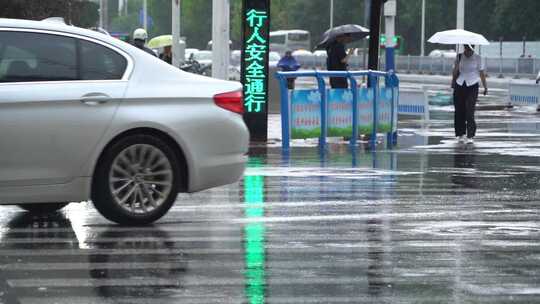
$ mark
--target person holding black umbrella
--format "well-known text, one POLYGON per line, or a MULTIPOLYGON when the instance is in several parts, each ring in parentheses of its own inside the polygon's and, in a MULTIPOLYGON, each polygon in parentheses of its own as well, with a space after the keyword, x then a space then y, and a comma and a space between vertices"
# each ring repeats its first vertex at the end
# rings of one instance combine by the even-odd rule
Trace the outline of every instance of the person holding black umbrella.
MULTIPOLYGON (((353 41, 352 40, 351 35, 346 34, 339 36, 331 43, 327 47, 327 71, 347 71, 348 61, 354 50, 349 48, 349 52, 345 52, 345 44, 353 41)), ((348 83, 347 78, 339 77, 331 77, 330 82, 331 88, 348 88, 348 83)))
MULTIPOLYGON (((356 24, 346 24, 329 29, 323 34, 322 41, 318 44, 317 48, 325 48, 327 52, 327 70, 332 71, 347 71, 348 61, 354 50, 345 51, 345 44, 365 38, 369 35, 369 30, 356 24)), ((330 77, 330 83, 332 88, 348 88, 347 79, 342 77, 330 77)))

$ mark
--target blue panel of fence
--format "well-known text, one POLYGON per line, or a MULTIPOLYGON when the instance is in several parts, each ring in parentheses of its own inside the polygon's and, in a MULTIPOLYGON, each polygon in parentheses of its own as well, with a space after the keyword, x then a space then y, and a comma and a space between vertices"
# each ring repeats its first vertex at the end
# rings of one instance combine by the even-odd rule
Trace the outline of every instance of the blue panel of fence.
POLYGON ((302 71, 298 72, 277 72, 276 76, 280 82, 282 132, 283 150, 289 150, 291 139, 319 138, 320 147, 326 146, 326 137, 350 137, 350 146, 356 146, 357 140, 359 134, 370 136, 371 144, 376 142, 378 133, 386 133, 389 143, 395 144, 397 137, 397 122, 399 91, 399 80, 395 73, 391 72, 369 71, 302 71), (312 77, 317 80, 317 88, 309 89, 288 90, 287 78, 312 77), (325 78, 340 77, 348 79, 350 86, 346 89, 327 89, 325 78), (359 86, 357 78, 367 78, 367 86, 359 86), (380 86, 380 81, 384 77, 384 86, 380 86))

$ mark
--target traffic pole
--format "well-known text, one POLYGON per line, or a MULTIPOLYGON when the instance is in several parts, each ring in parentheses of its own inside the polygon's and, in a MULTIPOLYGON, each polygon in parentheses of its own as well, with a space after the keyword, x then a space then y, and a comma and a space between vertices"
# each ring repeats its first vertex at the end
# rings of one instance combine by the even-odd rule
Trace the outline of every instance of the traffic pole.
POLYGON ((380 34, 381 16, 381 11, 382 5, 385 0, 371 0, 370 11, 370 31, 369 46, 368 69, 371 70, 378 70, 380 34))

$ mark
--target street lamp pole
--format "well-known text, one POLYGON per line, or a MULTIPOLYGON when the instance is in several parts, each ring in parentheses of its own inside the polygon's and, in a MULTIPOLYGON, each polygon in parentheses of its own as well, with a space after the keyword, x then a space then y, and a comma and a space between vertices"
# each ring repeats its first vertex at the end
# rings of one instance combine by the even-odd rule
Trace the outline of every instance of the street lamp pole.
POLYGON ((422 14, 421 33, 421 56, 424 56, 425 54, 425 7, 425 0, 422 0, 422 14))
POLYGON ((99 3, 99 28, 103 28, 103 23, 104 25, 103 18, 104 1, 105 0, 100 0, 99 3))
POLYGON ((180 24, 181 16, 181 4, 180 0, 171 0, 172 10, 172 37, 173 35, 172 42, 172 64, 176 67, 180 67, 180 64, 184 61, 185 47, 185 43, 183 44, 180 43, 181 27, 181 22, 180 24))
POLYGON ((108 0, 100 0, 99 5, 100 3, 99 16, 99 27, 104 29, 107 30, 108 30, 108 0))
POLYGON ((330 29, 333 28, 334 22, 334 0, 330 0, 330 29))
POLYGON ((143 3, 143 27, 147 32, 147 25, 148 27, 147 20, 147 0, 144 0, 143 3))
POLYGON ((213 0, 212 27, 212 77, 225 80, 228 80, 228 76, 230 49, 229 40, 230 42, 230 0, 213 0))
POLYGON ((457 0, 457 29, 464 29, 465 15, 465 0, 457 0))

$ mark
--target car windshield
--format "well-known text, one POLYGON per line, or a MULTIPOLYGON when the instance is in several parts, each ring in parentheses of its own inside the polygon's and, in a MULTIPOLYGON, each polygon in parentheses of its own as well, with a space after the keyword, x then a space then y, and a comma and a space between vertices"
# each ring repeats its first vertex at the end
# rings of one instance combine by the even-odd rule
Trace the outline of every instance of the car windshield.
POLYGON ((194 59, 199 61, 200 60, 212 60, 212 52, 208 51, 202 51, 194 54, 194 59))

